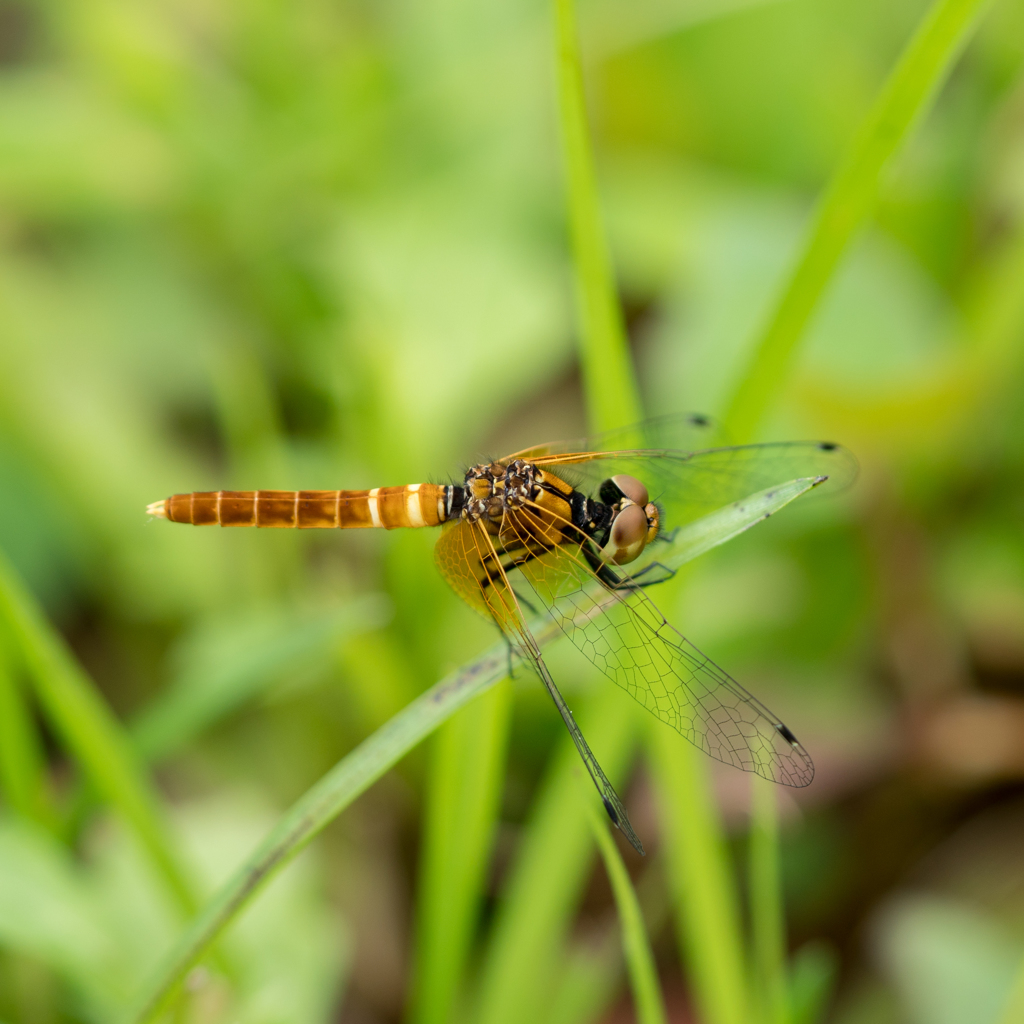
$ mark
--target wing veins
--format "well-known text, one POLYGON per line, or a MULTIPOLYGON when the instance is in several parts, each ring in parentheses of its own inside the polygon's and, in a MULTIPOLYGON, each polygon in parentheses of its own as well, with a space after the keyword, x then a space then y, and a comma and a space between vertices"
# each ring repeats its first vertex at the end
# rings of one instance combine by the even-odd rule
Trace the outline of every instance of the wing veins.
MULTIPOLYGON (((537 595, 549 608, 562 629, 584 655, 653 714, 715 758, 790 785, 806 786, 813 776, 813 762, 782 721, 673 627, 641 587, 622 592, 609 588, 577 554, 585 541, 558 544, 557 553, 568 558, 582 578, 574 592, 547 597, 533 575, 541 560, 519 568, 537 595), (591 628, 600 621, 594 618, 581 624, 558 603, 572 603, 575 613, 582 610, 573 599, 596 600, 586 585, 591 580, 609 597, 641 638, 646 633, 665 647, 665 652, 652 643, 642 644, 665 697, 675 708, 663 710, 654 682, 647 678, 635 649, 628 642, 606 608, 603 614, 604 626, 598 625, 596 638, 591 628), (715 692, 719 687, 754 713, 755 721, 747 721, 715 692), (607 660, 610 653, 619 661, 625 650, 633 664, 612 670, 607 660), (685 695, 684 701, 670 692, 663 677, 672 676, 685 695), (778 735, 788 746, 781 753, 775 745, 778 735), (608 629, 621 641, 618 650, 608 636, 608 629), (653 706, 639 696, 641 689, 651 695, 653 706), (699 736, 692 717, 698 717, 704 736, 699 736), (717 752, 706 737, 709 731, 719 745, 717 752), (608 647, 608 654, 598 655, 599 643, 608 647), (689 732, 683 730, 689 711, 689 732), (703 699, 697 689, 707 691, 703 699), (673 658, 680 666, 674 669, 673 658), (764 726, 770 727, 767 737, 764 726)), ((529 502, 519 511, 538 528, 544 529, 544 523, 529 507, 535 503, 529 502)), ((514 518, 509 521, 522 544, 514 518)), ((571 525, 563 516, 541 510, 571 525)))

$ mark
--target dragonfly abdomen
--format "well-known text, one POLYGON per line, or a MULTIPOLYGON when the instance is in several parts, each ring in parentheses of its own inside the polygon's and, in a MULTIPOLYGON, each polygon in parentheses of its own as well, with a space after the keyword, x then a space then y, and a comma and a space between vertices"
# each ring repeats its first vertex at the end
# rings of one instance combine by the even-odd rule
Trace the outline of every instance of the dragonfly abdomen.
POLYGON ((172 521, 192 524, 268 528, 382 528, 387 529, 436 526, 446 521, 451 510, 453 488, 434 484, 415 484, 402 487, 388 487, 369 490, 311 491, 280 491, 274 490, 199 492, 175 495, 147 507, 149 513, 172 521))

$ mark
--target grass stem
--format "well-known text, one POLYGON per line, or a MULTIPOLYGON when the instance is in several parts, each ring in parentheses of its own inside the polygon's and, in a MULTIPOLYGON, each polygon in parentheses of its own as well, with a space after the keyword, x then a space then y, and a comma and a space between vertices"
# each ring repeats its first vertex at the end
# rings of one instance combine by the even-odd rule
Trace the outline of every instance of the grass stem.
POLYGON ((507 653, 504 645, 497 645, 468 666, 444 678, 393 717, 371 737, 334 766, 282 818, 244 864, 219 891, 177 943, 140 1002, 140 1007, 131 1018, 141 1024, 155 1020, 170 1004, 189 970, 204 956, 210 945, 281 869, 292 860, 336 816, 411 749, 462 706, 504 678, 507 672, 507 653))
POLYGON ((621 925, 623 949, 629 974, 638 1024, 666 1024, 667 1017, 654 959, 636 892, 607 824, 598 814, 591 801, 587 801, 588 819, 612 886, 621 925))
POLYGON ((809 320, 858 228, 871 212, 885 171, 929 106, 970 35, 978 17, 988 0, 936 0, 909 42, 821 198, 802 249, 778 301, 756 343, 751 362, 736 389, 724 419, 734 438, 743 441, 753 437, 766 411, 784 383, 809 320))
POLYGON ((664 833, 669 874, 674 891, 677 929, 688 967, 689 979, 699 1011, 699 1019, 707 1024, 749 1024, 746 973, 737 893, 722 829, 712 795, 706 756, 659 722, 651 720, 650 737, 656 791, 664 833))
POLYGON ((137 759, 127 735, 63 641, 47 620, 4 556, 0 552, 0 620, 18 650, 41 708, 69 751, 81 765, 102 797, 123 816, 163 877, 182 910, 189 914, 196 908, 191 886, 172 846, 157 795, 137 759))
POLYGON ((751 824, 749 840, 749 880, 754 992, 761 1009, 762 1024, 789 1024, 786 954, 786 935, 780 876, 777 797, 775 784, 754 775, 751 779, 751 824))
MULTIPOLYGON (((475 1020, 480 1024, 512 1024, 541 1018, 554 992, 573 915, 586 884, 594 858, 594 844, 587 822, 587 807, 598 802, 595 797, 581 794, 579 773, 583 770, 576 749, 567 735, 561 740, 524 833, 515 866, 504 888, 504 894, 483 966, 475 1020)), ((611 687, 599 685, 576 709, 578 721, 613 784, 618 784, 625 775, 637 741, 636 716, 623 712, 623 697, 611 687)))
POLYGON ((417 921, 417 933, 411 1020, 416 1024, 455 1019, 460 985, 478 916, 488 860, 492 845, 504 773, 511 704, 511 684, 507 681, 495 687, 451 718, 439 731, 435 741, 428 796, 417 921))
POLYGON ((568 214, 578 306, 580 311, 580 348, 585 397, 591 428, 600 431, 639 422, 643 416, 602 219, 587 116, 574 0, 554 0, 558 108, 565 168, 568 214))

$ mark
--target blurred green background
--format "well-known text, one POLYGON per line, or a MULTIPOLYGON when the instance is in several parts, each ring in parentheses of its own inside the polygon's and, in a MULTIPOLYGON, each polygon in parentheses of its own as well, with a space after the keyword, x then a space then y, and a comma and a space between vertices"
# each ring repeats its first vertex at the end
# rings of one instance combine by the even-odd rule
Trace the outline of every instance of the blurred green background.
MULTIPOLYGON (((151 0, 0 0, 0 547, 152 766, 176 846, 200 895, 214 891, 301 792, 429 685, 494 642, 495 634, 450 594, 433 567, 431 531, 299 534, 185 529, 146 519, 144 505, 174 492, 220 488, 353 488, 452 478, 478 458, 585 431, 554 92, 550 10, 541 0, 151 0)), ((664 597, 670 620, 781 715, 813 754, 819 774, 807 792, 780 792, 783 888, 798 987, 793 1019, 855 1024, 996 1022, 1024 953, 1024 4, 993 5, 884 185, 876 212, 831 283, 760 439, 826 437, 848 444, 862 463, 859 483, 839 500, 798 505, 694 565, 685 589, 664 597)), ((632 1021, 610 885, 588 849, 556 920, 538 840, 563 729, 537 680, 522 672, 416 750, 340 817, 229 931, 220 958, 191 975, 176 1021, 258 1024, 431 1020, 418 995, 437 948, 456 949, 450 1021, 632 1021), (463 886, 465 938, 437 939, 447 890, 425 863, 448 777, 493 779, 474 824, 487 856, 463 886), (515 957, 513 916, 537 912, 519 933, 544 970, 515 957)), ((579 15, 602 201, 646 412, 722 411, 800 242, 813 204, 927 5, 917 0, 583 0, 579 15)), ((17 643, 0 623, 0 1022, 15 1024, 116 1021, 185 923, 165 884, 34 701, 17 643)), ((664 838, 645 760, 603 750, 595 724, 594 752, 615 761, 648 862, 625 854, 644 906, 671 1021, 699 1020, 671 915, 664 838)), ((631 701, 558 646, 550 660, 573 706, 633 715, 631 701)), ((742 895, 750 780, 717 764, 710 771, 742 895)))

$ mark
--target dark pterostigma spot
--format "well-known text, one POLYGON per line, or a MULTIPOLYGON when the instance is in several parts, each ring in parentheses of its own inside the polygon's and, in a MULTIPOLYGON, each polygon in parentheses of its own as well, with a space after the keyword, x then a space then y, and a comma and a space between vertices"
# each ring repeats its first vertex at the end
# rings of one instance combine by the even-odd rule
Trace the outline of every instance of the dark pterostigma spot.
POLYGON ((617 813, 607 797, 602 795, 602 800, 607 813, 612 822, 618 827, 620 823, 617 813))
POLYGON ((786 725, 781 724, 777 726, 778 732, 789 742, 794 745, 798 742, 795 736, 786 725))

